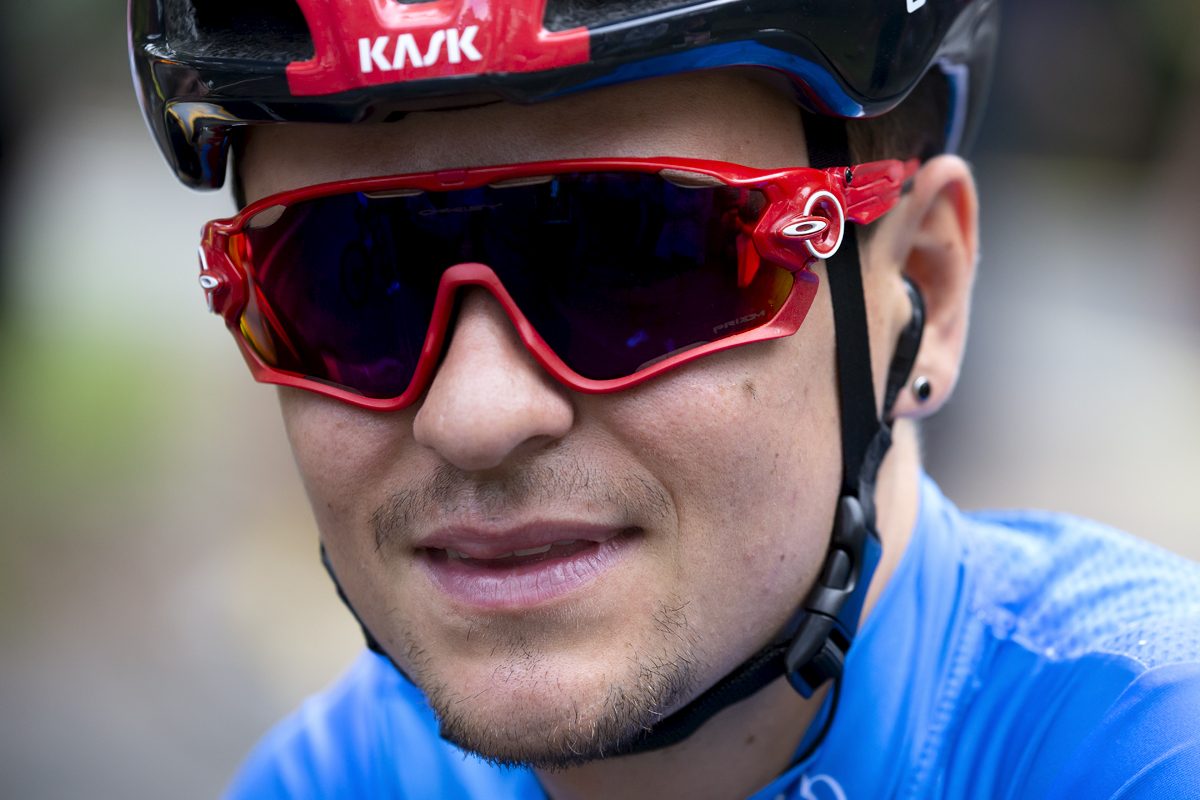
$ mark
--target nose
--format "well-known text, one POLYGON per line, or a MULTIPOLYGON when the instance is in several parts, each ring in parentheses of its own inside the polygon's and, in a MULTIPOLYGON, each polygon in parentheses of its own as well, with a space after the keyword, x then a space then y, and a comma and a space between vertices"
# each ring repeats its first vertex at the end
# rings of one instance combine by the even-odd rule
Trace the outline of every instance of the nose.
POLYGON ((448 348, 414 420, 414 438, 419 444, 432 449, 454 466, 467 470, 482 470, 497 467, 511 457, 530 452, 564 437, 574 423, 574 411, 568 393, 533 359, 497 300, 485 288, 466 288, 448 348))

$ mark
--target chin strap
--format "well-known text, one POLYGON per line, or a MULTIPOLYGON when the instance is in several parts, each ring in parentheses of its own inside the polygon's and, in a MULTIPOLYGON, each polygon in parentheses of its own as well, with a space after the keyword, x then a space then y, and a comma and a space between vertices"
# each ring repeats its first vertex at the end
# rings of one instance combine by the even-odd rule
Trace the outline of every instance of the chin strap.
MULTIPOLYGON (((875 525, 874 490, 878 469, 891 444, 890 410, 913 367, 924 326, 924 302, 914 283, 905 278, 913 309, 911 320, 900 335, 889 371, 882 418, 876 411, 864 293, 855 223, 847 224, 840 250, 826 262, 835 326, 843 453, 843 479, 829 549, 817 580, 784 630, 771 642, 683 708, 613 751, 614 756, 658 750, 682 742, 719 711, 747 698, 785 674, 793 687, 807 699, 828 680, 839 680, 862 610, 866 593, 882 551, 875 525)), ((802 113, 811 167, 822 169, 851 165, 844 120, 802 113)), ((392 661, 349 604, 322 546, 322 560, 342 599, 360 623, 369 648, 392 661)), ((832 722, 832 708, 821 733, 805 753, 814 752, 832 722)))
MULTIPOLYGON (((617 750, 615 754, 632 754, 660 749, 683 741, 719 711, 750 696, 783 675, 806 699, 827 681, 839 679, 863 609, 866 593, 883 549, 875 526, 874 488, 878 470, 891 444, 890 410, 912 369, 924 327, 924 301, 915 285, 905 278, 914 313, 899 338, 888 375, 883 415, 877 414, 871 365, 869 338, 856 225, 848 223, 840 250, 826 262, 834 318, 843 450, 843 479, 828 552, 818 578, 793 618, 777 638, 682 709, 617 750)), ((812 168, 825 169, 851 165, 844 120, 802 114, 812 168)), ((832 709, 820 734, 806 752, 813 752, 832 722, 832 709)))

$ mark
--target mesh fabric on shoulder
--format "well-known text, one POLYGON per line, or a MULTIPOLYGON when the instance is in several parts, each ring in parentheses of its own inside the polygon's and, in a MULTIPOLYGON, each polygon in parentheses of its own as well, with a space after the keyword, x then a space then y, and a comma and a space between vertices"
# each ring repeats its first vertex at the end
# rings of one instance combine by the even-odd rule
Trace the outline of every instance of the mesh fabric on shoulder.
POLYGON ((1200 619, 1171 619, 1151 620, 1146 624, 1134 625, 1102 643, 1102 650, 1128 656, 1142 663, 1148 668, 1186 661, 1200 660, 1200 619))
POLYGON ((1001 637, 1010 638, 1053 659, 1074 658, 1089 652, 1110 652, 1132 657, 1150 666, 1200 659, 1200 566, 1105 525, 1062 514, 1023 511, 968 513, 967 557, 977 578, 971 597, 971 609, 1001 637))

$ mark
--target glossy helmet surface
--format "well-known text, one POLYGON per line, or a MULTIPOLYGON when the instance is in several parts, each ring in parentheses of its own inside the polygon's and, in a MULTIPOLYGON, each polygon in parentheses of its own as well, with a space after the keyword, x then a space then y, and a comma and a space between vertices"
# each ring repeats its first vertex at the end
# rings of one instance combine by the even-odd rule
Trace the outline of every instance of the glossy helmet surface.
POLYGON ((707 0, 698 3, 675 0, 401 0, 129 0, 129 48, 141 106, 159 146, 180 180, 193 188, 220 188, 224 179, 230 132, 240 125, 281 121, 367 122, 395 120, 408 111, 469 106, 503 100, 526 104, 572 92, 655 76, 722 67, 758 68, 812 113, 849 118, 877 116, 897 106, 931 68, 940 68, 950 81, 951 110, 946 129, 946 151, 958 152, 969 139, 981 115, 997 32, 999 0, 707 0))

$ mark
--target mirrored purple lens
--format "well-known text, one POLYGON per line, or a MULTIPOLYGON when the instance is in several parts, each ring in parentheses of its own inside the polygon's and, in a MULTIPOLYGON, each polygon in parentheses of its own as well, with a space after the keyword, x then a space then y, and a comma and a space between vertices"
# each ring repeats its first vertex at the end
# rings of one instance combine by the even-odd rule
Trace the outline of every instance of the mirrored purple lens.
POLYGON ((682 188, 650 173, 562 173, 532 185, 481 188, 398 197, 349 193, 295 203, 268 227, 247 229, 235 237, 235 249, 251 282, 250 302, 242 318, 241 331, 269 365, 376 397, 399 397, 412 379, 427 331, 442 273, 455 264, 480 261, 493 269, 533 327, 572 370, 591 380, 625 377, 672 354, 766 324, 784 304, 794 281, 788 270, 764 262, 748 287, 738 287, 737 235, 751 229, 767 205, 760 191, 727 187, 682 188))

